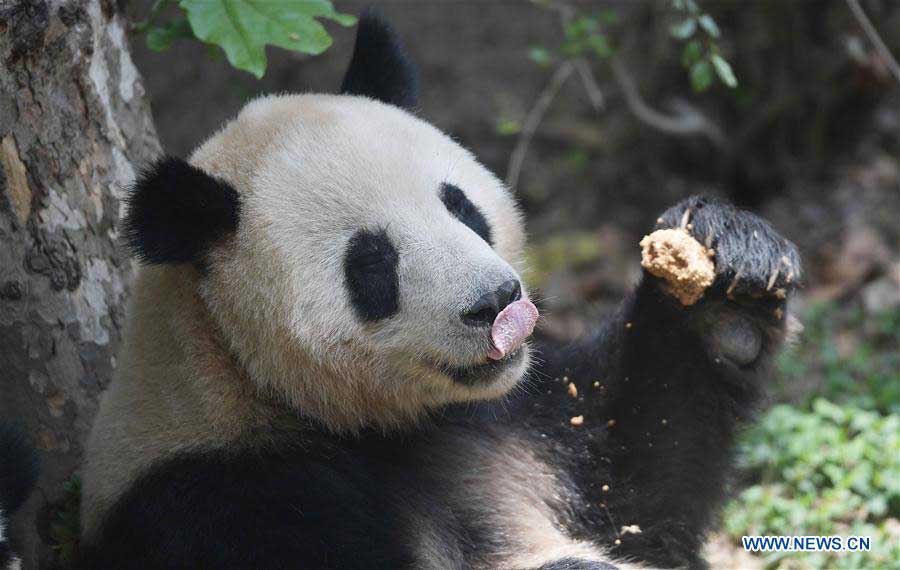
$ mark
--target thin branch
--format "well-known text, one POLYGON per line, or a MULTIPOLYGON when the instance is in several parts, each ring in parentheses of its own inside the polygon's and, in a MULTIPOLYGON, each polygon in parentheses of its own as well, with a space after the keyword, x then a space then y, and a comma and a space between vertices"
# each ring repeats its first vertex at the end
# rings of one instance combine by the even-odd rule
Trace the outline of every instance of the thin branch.
POLYGON ((705 136, 718 146, 722 147, 726 145, 727 140, 721 130, 701 113, 687 103, 682 101, 678 103, 679 114, 675 116, 666 115, 652 108, 643 100, 632 78, 624 66, 618 59, 614 58, 611 65, 614 77, 621 88, 627 104, 632 113, 642 122, 656 129, 669 134, 684 136, 699 134, 705 136))
POLYGON ((893 56, 862 8, 857 0, 846 0, 847 3, 859 24, 871 42, 884 60, 889 70, 899 83, 900 81, 900 65, 893 56))
POLYGON ((605 108, 605 97, 588 62, 584 58, 580 57, 574 60, 575 69, 576 69, 587 94, 590 102, 595 112, 602 112, 605 108))
MULTIPOLYGON (((509 162, 506 180, 507 186, 513 191, 517 186, 528 149, 537 129, 560 89, 573 72, 577 72, 595 111, 602 111, 605 105, 604 96, 586 60, 580 56, 560 63, 527 115, 509 162)), ((668 116, 650 107, 643 99, 629 73, 614 57, 611 64, 614 75, 623 92, 629 109, 639 120, 660 131, 680 136, 704 135, 719 147, 725 147, 727 141, 721 130, 701 113, 685 101, 676 101, 678 116, 668 116)), ((571 22, 576 10, 565 3, 554 3, 550 6, 559 14, 560 22, 564 29, 571 22)))
POLYGON ((511 155, 507 171, 506 184, 512 191, 516 188, 530 143, 545 114, 563 85, 575 69, 573 62, 565 59, 556 69, 540 94, 534 105, 527 115, 514 149, 511 155))
MULTIPOLYGON (((593 108, 598 112, 604 109, 604 97, 602 91, 599 87, 588 64, 584 59, 579 57, 571 60, 565 60, 556 69, 526 117, 520 134, 510 158, 507 170, 506 183, 511 190, 515 190, 519 180, 526 155, 531 142, 546 113, 562 86, 573 72, 577 71, 593 108)), ((554 2, 550 6, 559 16, 561 24, 564 30, 570 23, 575 14, 575 9, 567 4, 560 2, 554 2)))

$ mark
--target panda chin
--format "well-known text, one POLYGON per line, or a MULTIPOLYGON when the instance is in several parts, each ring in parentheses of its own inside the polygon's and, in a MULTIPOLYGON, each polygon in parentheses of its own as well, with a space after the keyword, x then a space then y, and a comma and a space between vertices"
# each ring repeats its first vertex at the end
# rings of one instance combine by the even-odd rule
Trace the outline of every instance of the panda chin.
POLYGON ((436 365, 439 371, 457 383, 470 387, 485 386, 495 383, 511 368, 520 364, 526 356, 524 345, 500 360, 490 360, 485 363, 461 367, 446 365, 436 365))

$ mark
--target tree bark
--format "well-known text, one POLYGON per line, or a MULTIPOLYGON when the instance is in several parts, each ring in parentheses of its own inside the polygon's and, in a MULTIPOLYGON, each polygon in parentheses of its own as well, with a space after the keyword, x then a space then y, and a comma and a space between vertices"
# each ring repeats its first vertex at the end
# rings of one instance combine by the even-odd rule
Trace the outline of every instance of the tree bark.
POLYGON ((125 20, 117 15, 113 0, 0 0, 0 420, 19 422, 33 438, 42 457, 38 489, 14 522, 12 534, 27 568, 52 564, 49 505, 62 496, 62 485, 80 466, 84 439, 95 413, 99 393, 109 382, 116 365, 115 352, 121 340, 123 308, 132 268, 117 239, 121 191, 131 182, 138 167, 160 151, 141 82, 128 51, 125 20))

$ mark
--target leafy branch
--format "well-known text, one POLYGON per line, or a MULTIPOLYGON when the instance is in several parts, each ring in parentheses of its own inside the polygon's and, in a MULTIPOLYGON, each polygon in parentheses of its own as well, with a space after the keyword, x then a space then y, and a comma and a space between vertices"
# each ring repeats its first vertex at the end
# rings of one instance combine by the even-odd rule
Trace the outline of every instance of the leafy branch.
POLYGON ((135 31, 146 34, 146 45, 154 51, 165 51, 178 39, 195 38, 211 46, 221 48, 232 66, 247 71, 260 78, 264 75, 267 66, 266 45, 273 45, 292 51, 315 55, 322 53, 332 44, 332 38, 318 19, 331 20, 343 26, 353 25, 356 21, 355 17, 337 12, 329 0, 176 0, 157 0, 152 7, 147 19, 135 24, 135 31), (181 16, 164 23, 158 23, 161 16, 169 6, 177 6, 181 16))
MULTIPOLYGON (((558 13, 564 36, 562 42, 555 50, 544 46, 532 46, 527 56, 538 65, 554 69, 547 83, 526 116, 522 126, 507 120, 497 124, 501 134, 519 134, 510 158, 506 179, 507 185, 514 190, 517 185, 528 149, 536 131, 561 88, 573 73, 577 73, 595 111, 603 111, 605 98, 589 63, 589 57, 609 61, 612 73, 629 109, 638 120, 659 131, 678 136, 702 135, 719 147, 726 146, 726 137, 715 123, 685 101, 677 101, 672 115, 656 110, 644 100, 630 74, 617 55, 609 39, 608 31, 618 23, 618 16, 613 10, 603 10, 595 15, 583 15, 572 5, 553 0, 531 0, 537 6, 558 13)), ((690 77, 695 90, 701 91, 711 86, 713 69, 723 83, 733 87, 737 82, 731 67, 721 55, 714 40, 720 36, 718 27, 709 15, 701 11, 693 0, 672 0, 673 9, 682 14, 680 35, 691 40, 685 48, 689 54, 684 59, 690 63, 690 77), (705 36, 693 37, 699 28, 704 30, 705 36)))
POLYGON ((678 21, 671 25, 670 32, 673 37, 686 43, 682 52, 682 63, 689 71, 690 82, 695 91, 700 92, 707 90, 713 83, 716 77, 729 88, 737 87, 737 79, 730 65, 720 52, 717 41, 721 34, 717 24, 709 14, 702 11, 694 0, 673 0, 672 5, 679 17, 678 21))

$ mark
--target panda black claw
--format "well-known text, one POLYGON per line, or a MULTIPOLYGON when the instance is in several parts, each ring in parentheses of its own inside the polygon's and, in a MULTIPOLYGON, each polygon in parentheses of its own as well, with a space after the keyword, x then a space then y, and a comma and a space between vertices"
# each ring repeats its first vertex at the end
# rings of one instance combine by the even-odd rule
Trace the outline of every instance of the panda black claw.
POLYGON ((731 205, 710 200, 701 196, 696 196, 687 199, 667 210, 660 218, 662 227, 679 227, 689 215, 692 227, 691 234, 699 241, 714 249, 717 278, 713 288, 715 292, 729 296, 763 293, 777 287, 789 293, 796 287, 800 274, 800 258, 795 246, 775 231, 768 222, 751 213, 738 209, 731 205))

